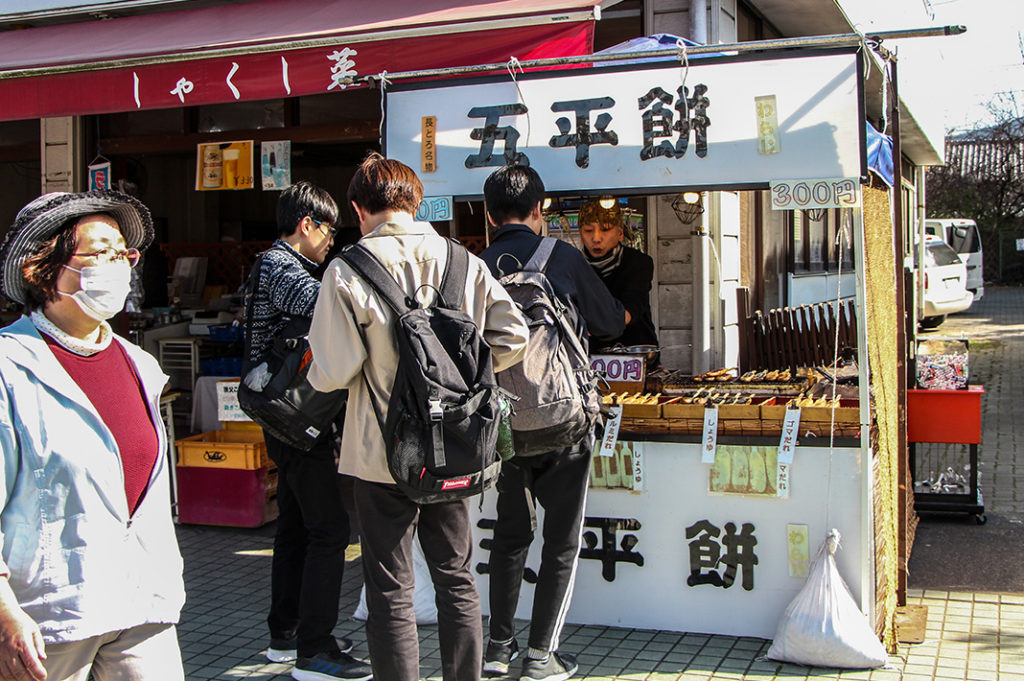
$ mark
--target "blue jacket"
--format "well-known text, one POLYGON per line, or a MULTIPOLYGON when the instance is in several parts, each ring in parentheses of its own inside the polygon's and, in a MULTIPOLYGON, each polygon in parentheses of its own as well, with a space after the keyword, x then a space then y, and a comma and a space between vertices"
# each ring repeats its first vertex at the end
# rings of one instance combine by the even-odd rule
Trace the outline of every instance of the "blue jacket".
POLYGON ((146 491, 134 514, 129 516, 122 466, 116 442, 82 390, 65 371, 27 316, 0 330, 0 451, 4 455, 0 476, 0 517, 1 569, 10 573, 9 581, 21 607, 39 625, 46 643, 74 641, 146 623, 176 623, 184 600, 182 564, 171 517, 166 432, 159 412, 159 397, 167 378, 151 355, 116 335, 138 373, 158 436, 160 453, 146 491))

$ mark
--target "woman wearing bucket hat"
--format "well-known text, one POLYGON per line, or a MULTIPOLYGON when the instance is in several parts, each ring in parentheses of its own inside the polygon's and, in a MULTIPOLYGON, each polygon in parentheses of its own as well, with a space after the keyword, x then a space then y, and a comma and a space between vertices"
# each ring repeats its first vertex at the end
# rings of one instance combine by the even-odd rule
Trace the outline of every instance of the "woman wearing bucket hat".
POLYGON ((129 290, 131 269, 153 237, 151 214, 137 199, 112 191, 46 194, 21 209, 0 248, 0 292, 25 307, 26 315, 0 331, 0 617, 0 678, 7 679, 123 679, 184 679, 175 628, 184 599, 182 564, 171 519, 166 435, 157 404, 166 379, 154 357, 112 332, 106 320, 121 310, 129 290))
POLYGON ((587 200, 580 208, 578 222, 585 256, 615 298, 621 302, 629 314, 629 320, 621 337, 592 342, 591 353, 619 344, 627 346, 647 345, 658 346, 658 340, 651 314, 650 294, 653 280, 653 261, 651 257, 622 243, 625 235, 625 217, 617 201, 609 198, 587 200))

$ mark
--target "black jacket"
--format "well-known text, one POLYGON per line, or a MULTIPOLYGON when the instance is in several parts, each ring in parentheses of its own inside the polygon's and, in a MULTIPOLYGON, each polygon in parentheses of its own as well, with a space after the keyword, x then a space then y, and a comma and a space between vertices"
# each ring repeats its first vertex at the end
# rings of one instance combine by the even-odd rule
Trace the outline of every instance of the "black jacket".
MULTIPOLYGON (((596 339, 608 339, 617 337, 623 332, 625 316, 623 305, 611 294, 580 251, 565 242, 560 242, 555 245, 545 272, 557 296, 564 301, 572 303, 583 320, 573 320, 579 330, 587 332, 596 339)), ((497 278, 517 270, 529 260, 541 241, 541 237, 524 224, 508 224, 501 227, 493 236, 491 244, 480 256, 488 266, 492 274, 497 278), (506 254, 514 256, 515 260, 508 257, 500 257, 506 254)))
POLYGON ((657 333, 652 320, 650 298, 652 286, 654 265, 651 257, 631 247, 623 246, 622 258, 618 267, 601 277, 611 294, 621 302, 631 315, 631 321, 619 337, 596 343, 592 351, 615 344, 621 344, 626 346, 641 345, 658 345, 657 333))

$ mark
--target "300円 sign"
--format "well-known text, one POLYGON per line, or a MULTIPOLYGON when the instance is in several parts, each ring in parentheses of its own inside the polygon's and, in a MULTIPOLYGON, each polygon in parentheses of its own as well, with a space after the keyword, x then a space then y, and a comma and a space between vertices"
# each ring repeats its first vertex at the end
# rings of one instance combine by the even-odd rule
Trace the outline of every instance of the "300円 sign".
POLYGON ((827 178, 823 179, 777 180, 770 181, 770 187, 772 210, 791 210, 821 208, 849 208, 861 206, 861 192, 859 180, 855 178, 827 178))

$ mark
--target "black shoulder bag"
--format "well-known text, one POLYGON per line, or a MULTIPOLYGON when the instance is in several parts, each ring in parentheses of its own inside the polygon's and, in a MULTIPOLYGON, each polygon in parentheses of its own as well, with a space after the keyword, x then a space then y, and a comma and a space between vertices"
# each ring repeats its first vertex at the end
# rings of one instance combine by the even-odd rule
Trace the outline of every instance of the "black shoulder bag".
POLYGON ((284 330, 273 340, 269 351, 262 358, 271 377, 262 390, 254 390, 246 385, 246 378, 254 369, 249 359, 253 301, 263 262, 261 253, 246 283, 245 340, 245 367, 238 391, 240 408, 268 433, 285 444, 303 451, 309 451, 329 430, 344 408, 347 400, 347 390, 341 389, 326 393, 318 391, 309 383, 307 376, 312 357, 307 337, 311 321, 304 318, 291 318, 284 330))

